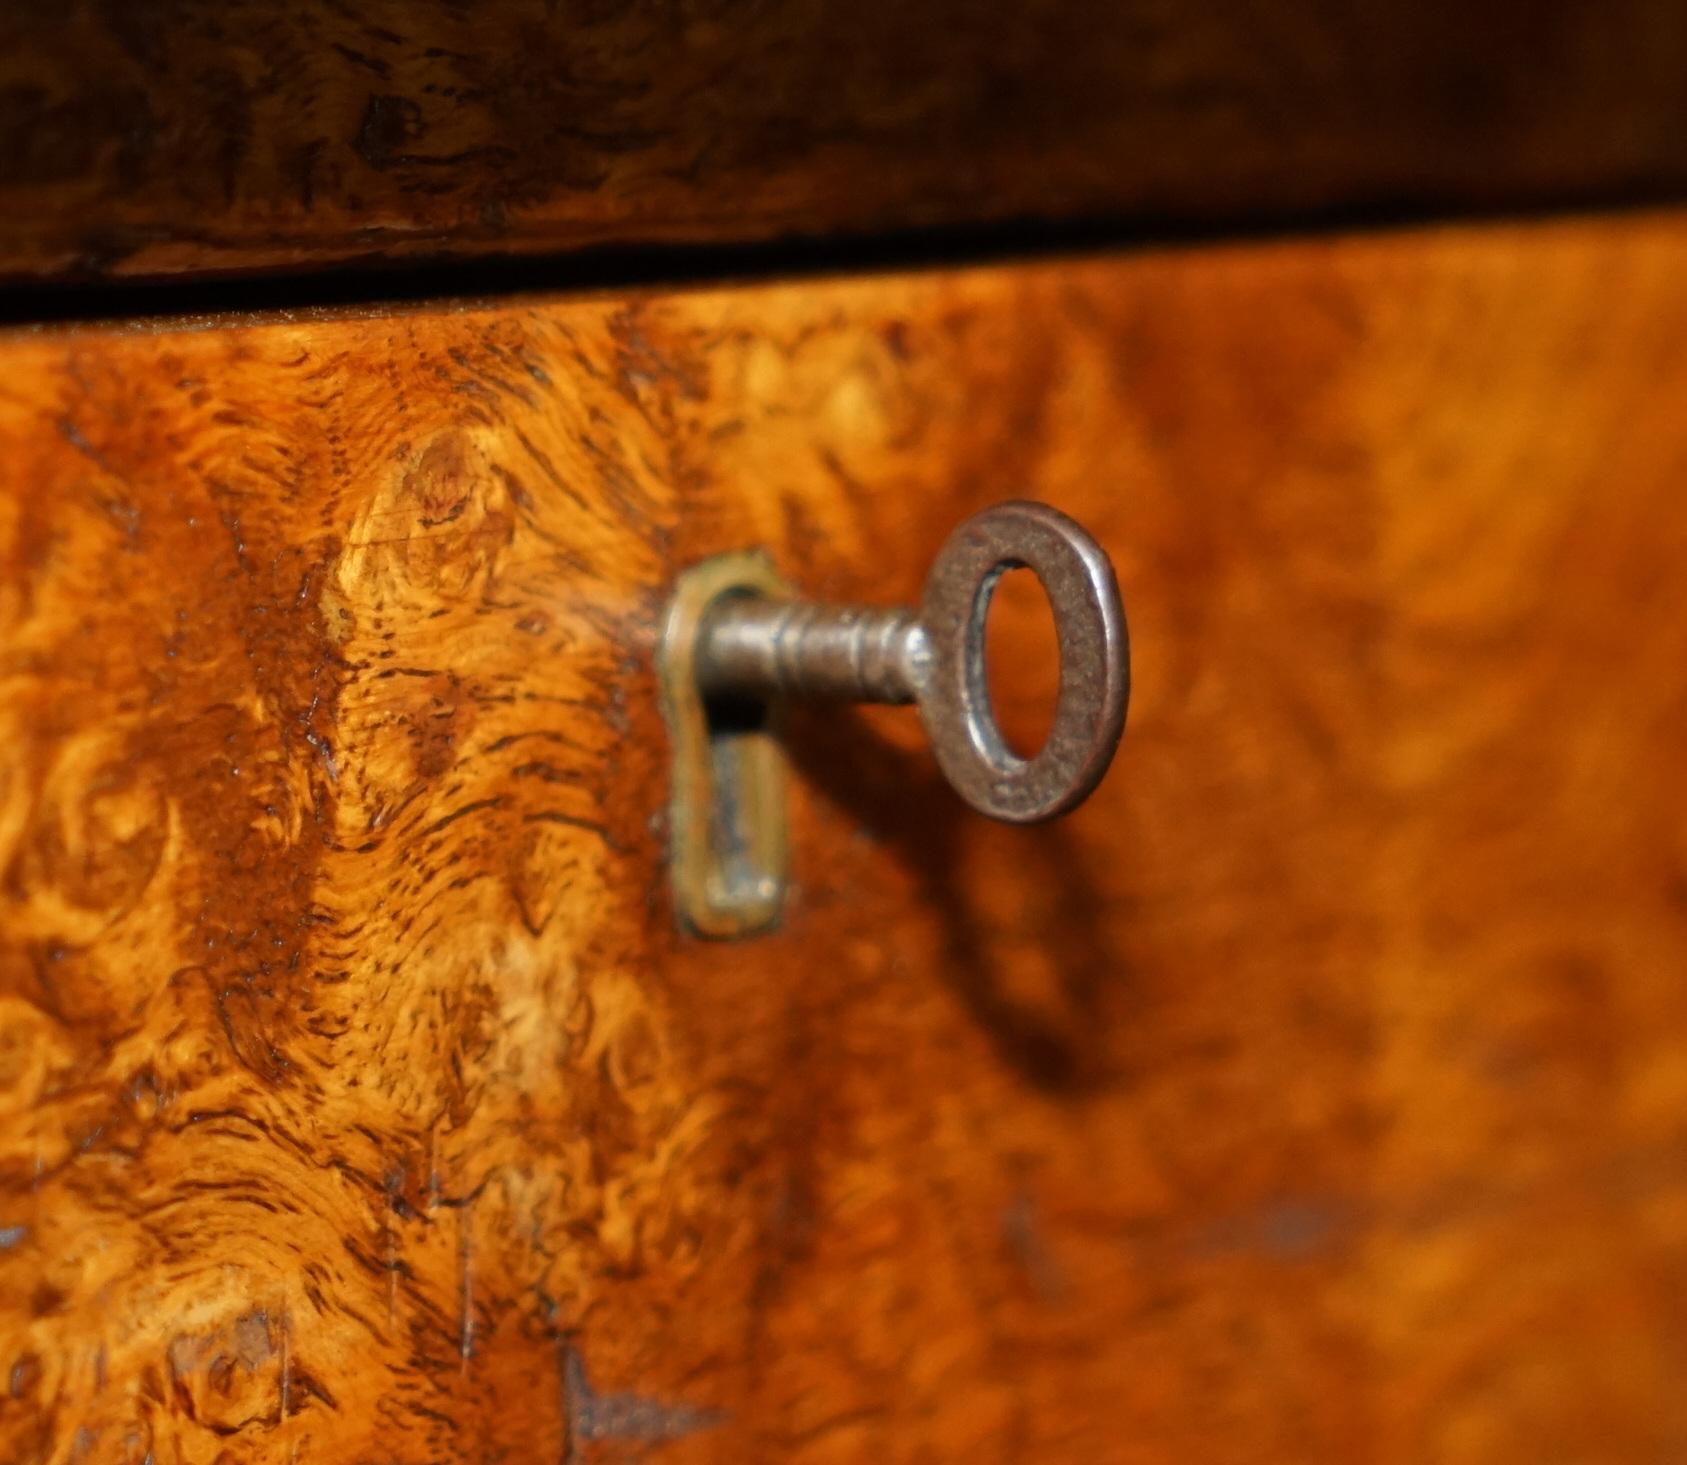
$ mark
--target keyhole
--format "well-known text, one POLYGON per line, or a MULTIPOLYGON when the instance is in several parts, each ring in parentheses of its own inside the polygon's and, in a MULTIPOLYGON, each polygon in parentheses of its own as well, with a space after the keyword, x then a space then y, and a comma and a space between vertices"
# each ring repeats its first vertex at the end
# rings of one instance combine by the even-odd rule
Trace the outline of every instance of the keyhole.
POLYGON ((1052 607, 1039 579, 1031 570, 1021 567, 1005 571, 995 585, 985 617, 985 680, 996 725, 1009 748, 1020 758, 1031 759, 1041 750, 1053 725, 1059 683, 1060 663, 1058 641, 1052 607))

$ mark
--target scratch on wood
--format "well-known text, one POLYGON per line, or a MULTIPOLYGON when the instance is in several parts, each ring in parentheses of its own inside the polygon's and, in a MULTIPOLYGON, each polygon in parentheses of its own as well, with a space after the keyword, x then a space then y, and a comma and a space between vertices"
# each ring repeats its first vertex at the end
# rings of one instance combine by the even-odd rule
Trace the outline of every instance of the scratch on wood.
POLYGON ((390 1334, 396 1323, 398 1274, 401 1266, 397 1238, 391 1215, 402 1202, 400 1178, 390 1171, 387 1178, 387 1204, 381 1215, 382 1238, 386 1276, 387 1325, 390 1334))
POLYGON ((473 1293, 473 1257, 472 1236, 473 1206, 472 1200, 462 1208, 459 1234, 460 1264, 460 1314, 459 1347, 462 1372, 466 1375, 474 1349, 473 1293))
POLYGON ((576 1465, 582 1441, 617 1440, 651 1444, 677 1440, 721 1424, 722 1413, 685 1404, 670 1404, 631 1392, 599 1394, 589 1385, 581 1352, 566 1343, 562 1344, 564 1405, 569 1427, 569 1442, 565 1465, 576 1465))
POLYGON ((280 1351, 279 1366, 279 1420, 284 1426, 290 1413, 291 1395, 291 1316, 288 1301, 284 1295, 279 1311, 280 1332, 279 1347, 280 1351))
POLYGON ((1062 1301, 1066 1293, 1065 1278, 1043 1235, 1036 1200, 1028 1193, 1020 1192, 1002 1214, 1001 1227, 1003 1241, 1039 1297, 1050 1303, 1062 1301))

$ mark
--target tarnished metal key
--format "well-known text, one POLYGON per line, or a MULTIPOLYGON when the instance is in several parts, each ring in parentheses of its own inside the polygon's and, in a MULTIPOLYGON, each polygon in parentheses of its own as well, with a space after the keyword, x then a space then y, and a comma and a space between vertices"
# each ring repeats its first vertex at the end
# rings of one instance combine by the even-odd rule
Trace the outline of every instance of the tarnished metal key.
POLYGON ((1083 800, 1104 774, 1122 734, 1129 683, 1127 625, 1111 564, 1094 539, 1069 517, 1043 504, 1009 501, 966 520, 953 532, 932 564, 919 609, 866 609, 745 595, 721 597, 705 614, 700 627, 694 670, 704 694, 772 694, 918 705, 940 766, 957 791, 979 812, 1010 822, 1032 822, 1060 815, 1083 800), (991 710, 985 675, 984 630, 990 595, 1003 572, 1023 565, 1040 578, 1053 611, 1061 664, 1054 723, 1043 748, 1033 758, 1021 759, 1006 745, 991 710))
MULTIPOLYGON (((680 744, 675 783, 676 883, 689 924, 709 934, 734 934, 772 919, 765 913, 719 930, 696 907, 757 905, 761 891, 775 910, 782 872, 766 880, 757 871, 783 857, 783 829, 723 826, 719 797, 727 793, 733 817, 743 826, 745 809, 774 809, 778 795, 754 780, 777 776, 759 743, 729 741, 705 757, 685 740, 709 737, 707 707, 810 697, 917 705, 940 768, 971 807, 998 820, 1028 824, 1061 815, 1082 801, 1103 777, 1122 735, 1129 691, 1128 632, 1117 583, 1107 555, 1075 521, 1047 505, 1017 501, 995 505, 954 529, 931 565, 919 607, 886 609, 822 605, 788 596, 763 557, 727 556, 699 567, 677 591, 664 641, 663 666, 672 727, 680 744), (1042 748, 1029 759, 1014 754, 999 730, 991 707, 985 669, 985 624, 992 592, 1003 573, 1020 566, 1034 571, 1050 601, 1061 661, 1053 724, 1042 748)), ((727 738, 772 737, 771 728, 732 725, 727 738)))

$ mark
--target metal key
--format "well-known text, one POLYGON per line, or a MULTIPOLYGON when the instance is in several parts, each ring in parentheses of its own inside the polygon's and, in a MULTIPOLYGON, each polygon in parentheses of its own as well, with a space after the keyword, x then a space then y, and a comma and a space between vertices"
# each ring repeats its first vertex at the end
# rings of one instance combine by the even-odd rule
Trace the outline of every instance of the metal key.
POLYGON ((961 523, 945 542, 931 567, 918 610, 833 606, 754 595, 724 595, 706 610, 698 627, 692 666, 705 697, 815 697, 918 705, 940 767, 961 796, 977 811, 1008 822, 1027 823, 1053 818, 1081 803, 1105 774, 1123 731, 1129 688, 1128 632, 1117 583, 1107 555, 1075 521, 1047 505, 1018 501, 998 504, 961 523), (1041 751, 1027 760, 1007 746, 992 713, 985 675, 984 632, 990 597, 1002 574, 1016 567, 1030 568, 1042 582, 1053 612, 1060 654, 1059 688, 1052 728, 1041 751))

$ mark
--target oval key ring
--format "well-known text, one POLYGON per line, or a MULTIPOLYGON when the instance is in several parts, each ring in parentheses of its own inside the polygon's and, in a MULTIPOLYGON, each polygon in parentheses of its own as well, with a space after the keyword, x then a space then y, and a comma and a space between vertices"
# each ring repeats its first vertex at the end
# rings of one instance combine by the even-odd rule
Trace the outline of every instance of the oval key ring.
POLYGON ((975 809, 1000 820, 1027 824, 1056 817, 1085 799, 1108 768, 1124 727, 1129 693, 1128 632, 1119 590, 1110 562, 1095 540, 1068 516, 1044 504, 1012 500, 984 510, 960 524, 943 545, 926 579, 920 611, 926 654, 915 677, 915 698, 939 763, 949 781, 975 809), (992 593, 1004 572, 1023 566, 1038 577, 1053 613, 1061 663, 1053 724, 1042 748, 1030 759, 1021 758, 1009 748, 994 718, 985 672, 985 625, 992 593))

